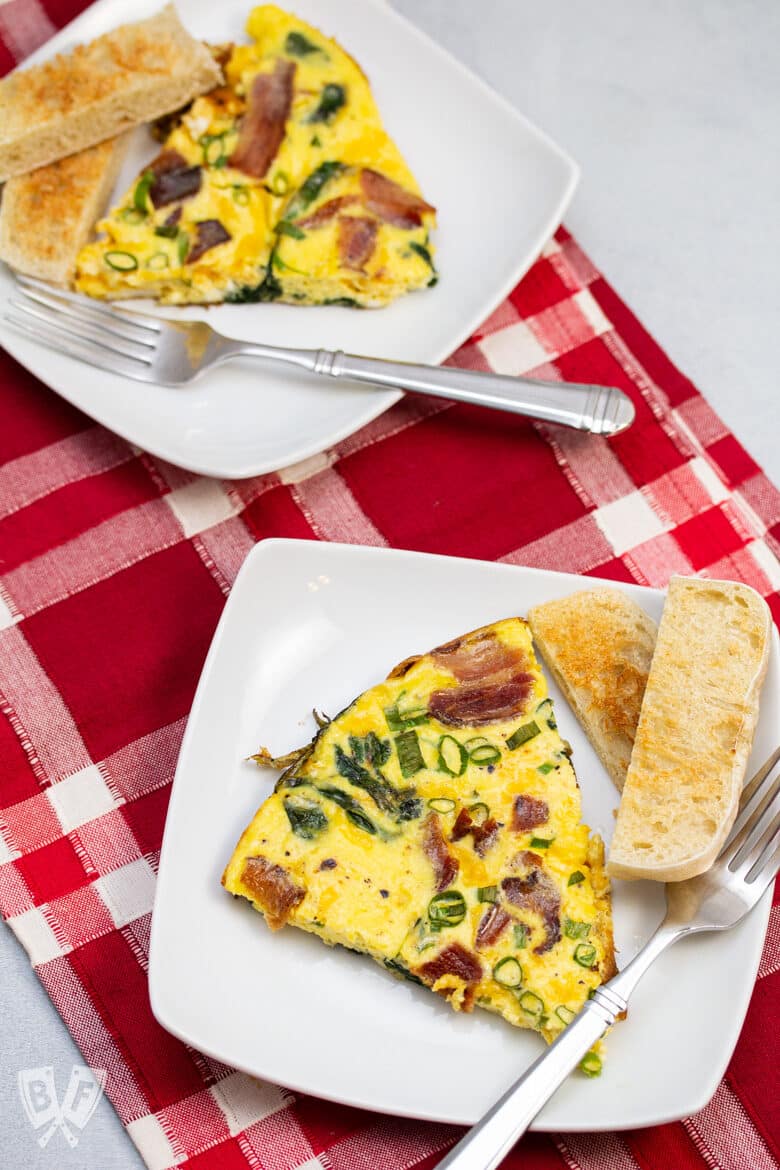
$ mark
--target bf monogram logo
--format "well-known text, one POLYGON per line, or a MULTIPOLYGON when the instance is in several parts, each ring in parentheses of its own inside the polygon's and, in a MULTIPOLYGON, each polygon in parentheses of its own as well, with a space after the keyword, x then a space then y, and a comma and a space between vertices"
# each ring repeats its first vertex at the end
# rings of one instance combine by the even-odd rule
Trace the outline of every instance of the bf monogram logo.
POLYGON ((19 1092, 26 1115, 35 1130, 43 1130, 37 1140, 42 1149, 46 1146, 58 1128, 71 1148, 76 1146, 79 1139, 78 1135, 85 1127, 95 1111, 105 1086, 107 1071, 74 1064, 61 1105, 58 1099, 52 1066, 23 1070, 18 1073, 19 1092))

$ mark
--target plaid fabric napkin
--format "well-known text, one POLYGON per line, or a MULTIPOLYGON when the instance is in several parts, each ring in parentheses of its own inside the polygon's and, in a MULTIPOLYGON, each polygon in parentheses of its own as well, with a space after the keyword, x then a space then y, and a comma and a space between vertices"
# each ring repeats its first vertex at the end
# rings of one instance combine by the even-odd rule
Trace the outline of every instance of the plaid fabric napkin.
MULTIPOLYGON (((292 1094, 233 1071, 179 1043, 158 1026, 150 1011, 146 975, 151 909, 165 813, 183 727, 210 638, 237 570, 255 540, 278 535, 409 548, 498 560, 662 586, 674 571, 737 578, 756 587, 780 616, 780 495, 690 383, 673 367, 562 228, 526 278, 452 361, 477 368, 620 385, 637 403, 637 425, 611 442, 466 407, 419 399, 403 401, 338 447, 280 472, 236 483, 200 479, 136 451, 64 403, 6 355, 0 354, 0 793, 0 908, 90 1065, 108 1070, 107 1093, 150 1169, 227 1170, 427 1170, 458 1135, 451 1128, 390 1119, 292 1094)), ((780 913, 775 906, 752 1006, 728 1072, 708 1107, 683 1122, 631 1133, 526 1137, 504 1163, 507 1168, 594 1170, 779 1170, 780 1112, 773 1026, 780 1018, 780 913)), ((8 68, 79 10, 80 0, 33 0, 11 0, 0 7, 0 67, 8 68)))

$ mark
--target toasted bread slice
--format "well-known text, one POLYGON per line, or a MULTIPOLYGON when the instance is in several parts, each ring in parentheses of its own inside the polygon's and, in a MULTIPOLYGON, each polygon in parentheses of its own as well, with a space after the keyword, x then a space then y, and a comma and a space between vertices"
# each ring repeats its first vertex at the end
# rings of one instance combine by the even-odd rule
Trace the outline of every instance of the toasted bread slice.
POLYGON ((712 864, 734 821, 758 715, 760 690, 767 668, 771 631, 770 609, 752 588, 736 582, 673 577, 664 608, 609 857, 608 870, 615 877, 678 881, 703 873, 712 864))
POLYGON ((0 211, 0 258, 17 271, 59 285, 68 285, 74 273, 77 254, 85 243, 112 190, 130 135, 122 135, 23 175, 15 176, 5 183, 0 211))
POLYGON ((576 593, 568 597, 539 605, 530 610, 528 617, 534 639, 547 665, 578 718, 595 750, 618 789, 622 790, 628 767, 656 638, 656 625, 637 604, 616 589, 599 588, 576 593))
POLYGON ((67 54, 14 73, 0 81, 0 180, 38 168, 106 140, 134 126, 172 111, 222 82, 221 70, 208 49, 184 29, 172 4, 154 16, 134 24, 124 25, 67 54))

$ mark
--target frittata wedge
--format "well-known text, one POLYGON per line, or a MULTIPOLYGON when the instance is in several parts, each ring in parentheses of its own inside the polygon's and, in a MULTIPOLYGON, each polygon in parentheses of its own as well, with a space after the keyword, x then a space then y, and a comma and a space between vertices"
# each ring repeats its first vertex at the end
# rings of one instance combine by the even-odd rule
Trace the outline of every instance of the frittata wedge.
MULTIPOLYGON (((243 834, 222 878, 227 891, 249 899, 274 931, 288 923, 318 935, 323 941, 366 953, 393 972, 423 984, 448 999, 455 1010, 470 1011, 476 1005, 498 1013, 513 1025, 535 1029, 551 1040, 573 1018, 592 990, 615 972, 608 879, 603 870, 603 843, 580 822, 580 796, 567 744, 560 736, 526 622, 516 617, 485 627, 398 666, 385 682, 367 691, 318 732, 310 746, 290 756, 276 787, 243 834)), ((258 762, 274 763, 266 752, 258 762)))
POLYGON ((355 61, 330 37, 271 4, 254 9, 246 26, 254 42, 225 49, 225 85, 197 99, 173 124, 160 155, 148 165, 120 203, 98 226, 104 237, 81 250, 75 287, 96 298, 150 296, 171 304, 260 301, 380 307, 404 293, 436 282, 430 234, 436 211, 424 198, 395 144, 385 132, 367 80, 355 61))

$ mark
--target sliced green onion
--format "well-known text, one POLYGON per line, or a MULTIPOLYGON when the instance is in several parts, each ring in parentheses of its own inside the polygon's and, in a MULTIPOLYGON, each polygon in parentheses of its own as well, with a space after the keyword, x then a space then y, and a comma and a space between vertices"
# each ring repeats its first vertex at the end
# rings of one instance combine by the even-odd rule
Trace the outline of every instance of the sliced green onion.
POLYGON ((527 947, 528 937, 528 927, 524 924, 518 923, 513 925, 513 929, 515 946, 518 949, 524 949, 527 947))
POLYGON ((451 890, 435 895, 431 900, 428 906, 428 917, 432 929, 436 931, 458 925, 466 917, 466 904, 463 896, 458 890, 451 890))
POLYGON ((180 232, 178 237, 177 246, 177 253, 179 264, 183 265, 189 250, 189 235, 185 232, 180 232))
POLYGON ((520 987, 523 981, 523 972, 519 962, 513 957, 509 956, 502 959, 493 968, 493 979, 502 986, 510 988, 516 988, 520 987))
POLYGON ((170 239, 175 239, 178 235, 179 230, 177 224, 165 224, 165 223, 154 228, 154 234, 157 236, 170 239))
POLYGON ((306 233, 294 224, 282 219, 276 226, 275 231, 280 235, 284 235, 299 240, 305 238, 306 233))
POLYGON ((312 840, 319 836, 328 825, 328 819, 317 804, 312 802, 297 803, 290 799, 282 803, 293 833, 305 840, 312 840))
POLYGON ((138 260, 133 254, 124 251, 114 250, 105 253, 104 258, 105 263, 110 267, 118 271, 126 272, 134 270, 138 268, 138 260))
POLYGON ((141 177, 136 185, 133 195, 133 202, 135 209, 145 216, 148 210, 147 203, 147 198, 155 177, 153 172, 147 171, 141 177))
POLYGON ((480 903, 496 903, 498 899, 498 888, 495 884, 483 887, 477 887, 477 901, 480 903))
POLYGON ((489 806, 483 802, 477 802, 467 808, 468 813, 476 824, 481 825, 488 819, 490 812, 489 806))
POLYGON ((591 930, 591 924, 583 921, 579 921, 564 917, 564 932, 566 936, 572 939, 582 939, 587 938, 591 930))
POLYGON ((414 730, 407 730, 395 736, 395 743, 401 771, 403 777, 407 779, 426 767, 418 741, 417 734, 414 730))
POLYGON ((555 1014, 565 1026, 572 1022, 576 1015, 575 1011, 564 1005, 560 1005, 555 1010, 555 1014))
POLYGON ((310 141, 310 145, 314 147, 321 147, 322 145, 321 141, 318 135, 314 134, 310 141))
POLYGON ((593 1052, 588 1052, 580 1063, 580 1068, 585 1075, 589 1077, 596 1077, 600 1075, 602 1071, 602 1061, 599 1055, 593 1052))
POLYGON ((277 171, 272 177, 270 181, 270 186, 272 193, 282 197, 289 190, 290 182, 288 175, 283 171, 277 171))
POLYGON ((461 776, 469 763, 469 754, 461 743, 451 735, 442 735, 438 745, 438 769, 453 776, 461 776))
POLYGON ((428 722, 428 713, 426 708, 418 707, 403 712, 399 711, 398 703, 385 709, 384 713, 389 729, 394 732, 399 732, 420 724, 428 722))
POLYGON ((531 991, 524 991, 520 997, 519 1001, 521 1009, 529 1016, 540 1022, 545 1010, 544 1001, 535 993, 531 991))
POLYGON ((530 841, 530 847, 532 848, 548 849, 555 839, 555 837, 547 838, 533 836, 530 841))
POLYGON ((518 727, 506 741, 506 746, 508 750, 513 751, 540 734, 541 730, 537 723, 531 719, 531 721, 518 727))
POLYGON ((579 884, 585 881, 585 875, 581 871, 577 870, 570 875, 567 884, 570 887, 579 884))
POLYGON ((471 762, 478 766, 488 766, 498 761, 501 756, 501 752, 499 748, 494 745, 487 743, 472 749, 469 753, 469 758, 471 762))
POLYGON ((203 161, 205 165, 216 167, 221 167, 226 165, 227 161, 227 156, 225 148, 225 137, 226 131, 220 134, 210 135, 203 135, 199 140, 203 153, 203 161))
POLYGON ((546 775, 553 771, 555 767, 554 763, 549 762, 545 762, 537 767, 537 771, 541 774, 546 775))
POLYGON ((574 960, 581 966, 585 968, 591 968, 596 958, 596 947, 588 943, 579 943, 573 953, 574 960))
POLYGON ((433 260, 429 249, 425 246, 415 241, 414 241, 409 244, 411 250, 423 259, 428 266, 433 270, 433 260))
POLYGON ((337 112, 346 104, 346 91, 345 87, 336 83, 327 83, 323 88, 318 105, 306 120, 310 123, 324 122, 329 123, 337 112))
POLYGON ((128 207, 119 212, 119 218, 124 222, 132 225, 136 225, 144 221, 146 217, 146 213, 134 206, 128 207))
POLYGON ((151 270, 161 270, 167 268, 169 265, 169 256, 164 252, 160 251, 154 254, 146 261, 146 267, 151 270))
POLYGON ((467 740, 464 745, 470 753, 475 747, 485 744, 489 744, 490 740, 484 736, 476 736, 467 740))
POLYGON ((552 700, 548 697, 541 702, 536 709, 536 714, 539 714, 546 722, 549 728, 553 730, 557 730, 557 724, 554 717, 552 700))
POLYGON ((449 798, 441 797, 431 799, 427 801, 427 806, 437 813, 448 813, 453 811, 456 806, 455 800, 449 798))
POLYGON ((248 205, 250 198, 249 192, 247 188, 236 184, 232 189, 232 197, 235 203, 239 205, 248 205))

